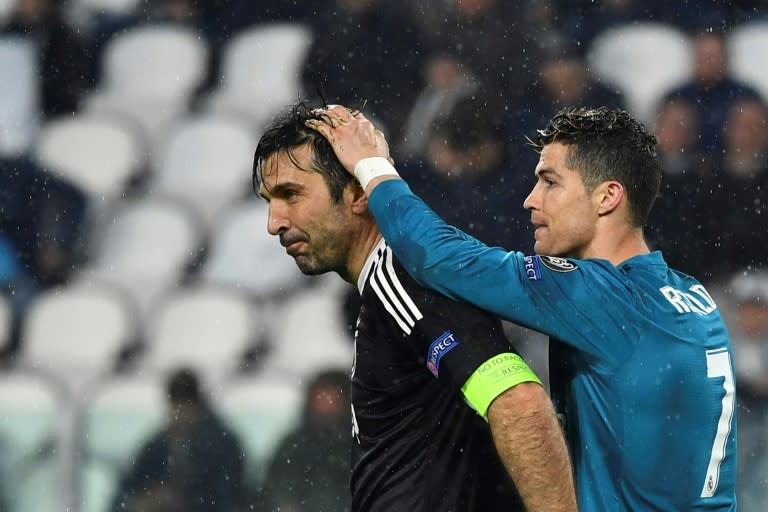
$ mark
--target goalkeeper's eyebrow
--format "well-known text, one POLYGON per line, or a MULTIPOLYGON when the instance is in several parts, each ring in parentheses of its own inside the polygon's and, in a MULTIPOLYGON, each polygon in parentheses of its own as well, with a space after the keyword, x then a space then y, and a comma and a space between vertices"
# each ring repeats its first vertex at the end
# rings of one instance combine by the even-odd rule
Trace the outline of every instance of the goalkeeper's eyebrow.
POLYGON ((263 185, 259 190, 259 196, 266 200, 268 203, 273 197, 284 198, 292 193, 296 194, 306 189, 305 185, 300 183, 289 181, 278 183, 268 188, 263 185))

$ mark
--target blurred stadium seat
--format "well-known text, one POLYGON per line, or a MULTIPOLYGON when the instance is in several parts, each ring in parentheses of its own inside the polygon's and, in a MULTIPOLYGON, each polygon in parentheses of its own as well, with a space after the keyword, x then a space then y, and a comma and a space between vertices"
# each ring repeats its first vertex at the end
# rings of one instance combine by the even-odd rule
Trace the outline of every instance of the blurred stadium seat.
POLYGON ((689 38, 683 31, 670 24, 651 22, 645 22, 616 26, 601 33, 593 41, 587 53, 587 61, 594 76, 617 86, 626 95, 629 110, 648 126, 654 126, 657 103, 668 90, 690 78, 692 71, 692 52, 689 38))
POLYGON ((258 131, 268 122, 275 113, 286 105, 294 103, 301 94, 301 70, 313 39, 311 29, 304 24, 285 22, 274 22, 255 25, 240 32, 227 42, 222 51, 222 62, 220 76, 221 85, 209 96, 209 106, 213 111, 245 116, 258 131))
POLYGON ((17 156, 27 151, 36 136, 40 121, 40 80, 37 56, 37 45, 33 39, 0 34, 0 155, 17 156))
POLYGON ((115 377, 102 383, 87 396, 82 404, 84 412, 82 427, 78 433, 80 480, 79 512, 106 512, 116 490, 116 486, 122 473, 134 459, 135 453, 146 439, 162 426, 167 414, 167 407, 162 380, 153 376, 134 375, 115 377))
POLYGON ((216 116, 203 116, 183 120, 171 128, 153 158, 150 193, 170 196, 185 200, 194 207, 208 226, 219 211, 238 200, 251 190, 251 179, 255 138, 251 130, 245 125, 233 119, 216 116))
POLYGON ((236 372, 245 353, 257 339, 257 329, 260 325, 258 312, 245 295, 236 290, 222 287, 204 286, 192 286, 177 289, 158 302, 147 319, 146 334, 146 347, 143 357, 142 367, 156 373, 164 373, 181 366, 194 368, 211 379, 221 378, 236 372))
POLYGON ((81 391, 85 385, 113 370, 119 354, 125 347, 134 342, 137 335, 135 317, 126 298, 114 289, 104 286, 68 285, 44 291, 32 304, 23 321, 21 334, 22 340, 18 363, 23 367, 46 372, 61 380, 74 392, 81 391))
POLYGON ((737 26, 729 34, 727 40, 731 70, 733 77, 755 87, 761 94, 764 100, 768 102, 768 68, 764 65, 757 64, 755 60, 756 55, 764 56, 768 55, 768 21, 763 20, 745 23, 737 26))
POLYGON ((101 226, 94 231, 91 251, 92 258, 76 279, 87 281, 105 281, 121 287, 134 299, 142 315, 150 308, 153 300, 180 282, 188 267, 198 256, 202 241, 200 224, 193 211, 184 204, 169 198, 153 197, 126 201, 114 209, 112 218, 104 219, 101 226))
POLYGON ((147 141, 152 141, 176 118, 186 112, 193 95, 206 78, 208 65, 208 47, 204 39, 193 29, 177 25, 150 24, 135 27, 116 35, 108 42, 103 54, 102 74, 99 78, 99 87, 86 97, 84 109, 90 111, 113 113, 135 122, 141 129, 147 141))
POLYGON ((298 375, 289 372, 266 371, 256 376, 240 377, 225 383, 216 391, 214 404, 217 410, 226 419, 243 443, 246 451, 246 471, 250 481, 261 483, 264 478, 267 464, 278 444, 289 430, 296 426, 300 420, 303 403, 304 384, 298 375))
POLYGON ((39 164, 54 174, 61 175, 76 185, 89 196, 91 204, 118 199, 126 189, 131 179, 135 178, 142 168, 146 157, 141 139, 123 123, 117 119, 85 115, 79 115, 50 121, 42 126, 38 142, 33 149, 39 164))
POLYGON ((61 471, 61 457, 66 447, 60 444, 61 420, 66 398, 54 384, 38 375, 17 370, 0 373, 0 468, 3 486, 2 490, 9 502, 8 512, 50 512, 64 509, 66 491, 62 488, 61 471))
POLYGON ((278 303, 268 322, 269 338, 272 350, 268 360, 269 367, 279 370, 292 372, 307 376, 322 368, 331 367, 352 367, 353 345, 351 335, 345 324, 343 312, 343 293, 349 286, 335 275, 328 275, 329 280, 324 280, 312 287, 297 293, 278 303))
POLYGON ((215 220, 216 228, 211 234, 208 254, 200 274, 204 281, 242 288, 257 298, 265 299, 294 291, 308 284, 308 280, 298 269, 293 259, 287 255, 277 239, 267 232, 268 204, 263 200, 253 197, 234 205, 215 220))

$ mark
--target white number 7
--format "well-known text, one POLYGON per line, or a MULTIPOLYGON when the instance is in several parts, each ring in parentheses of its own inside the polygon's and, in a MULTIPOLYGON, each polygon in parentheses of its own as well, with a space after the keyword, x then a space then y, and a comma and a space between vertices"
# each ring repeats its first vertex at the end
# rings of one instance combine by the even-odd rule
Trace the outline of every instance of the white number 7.
POLYGON ((706 475, 700 497, 705 498, 714 496, 718 485, 720 465, 725 456, 726 443, 730 433, 735 401, 735 386, 729 353, 724 349, 709 350, 706 352, 707 366, 707 376, 711 379, 725 377, 722 385, 725 391, 722 401, 722 409, 718 422, 716 434, 713 443, 706 475))

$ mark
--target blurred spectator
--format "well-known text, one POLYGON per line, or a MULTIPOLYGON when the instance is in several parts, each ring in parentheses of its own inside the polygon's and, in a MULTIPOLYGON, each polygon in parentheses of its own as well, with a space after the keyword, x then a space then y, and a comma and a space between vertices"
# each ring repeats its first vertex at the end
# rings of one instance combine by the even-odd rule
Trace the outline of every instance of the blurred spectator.
POLYGON ((0 159, 0 211, 4 212, 0 219, 0 233, 10 239, 18 251, 18 255, 24 271, 42 288, 61 284, 67 280, 74 267, 81 259, 80 253, 87 206, 87 199, 84 193, 74 185, 46 171, 27 158, 0 159))
POLYGON ((704 26, 721 27, 729 25, 733 17, 733 2, 697 2, 694 9, 688 4, 663 0, 605 0, 598 2, 591 0, 565 0, 561 2, 563 6, 563 25, 567 33, 575 38, 583 45, 588 46, 593 38, 602 32, 619 25, 645 22, 668 23, 685 30, 689 30, 704 26))
POLYGON ((46 172, 27 158, 0 158, 0 248, 4 278, 0 278, 4 292, 9 294, 14 310, 13 331, 6 356, 12 356, 18 348, 21 322, 29 305, 43 289, 64 283, 82 260, 82 237, 85 225, 87 203, 86 196, 75 186, 46 172))
POLYGON ((647 234, 650 242, 663 251, 667 263, 689 274, 705 276, 709 280, 722 262, 722 252, 720 248, 721 227, 717 218, 712 215, 713 204, 718 204, 717 184, 712 155, 698 150, 699 120, 697 109, 684 99, 672 99, 662 103, 657 116, 655 132, 658 142, 659 158, 663 174, 659 195, 649 217, 647 234))
POLYGON ((682 99, 695 106, 698 112, 700 127, 699 149, 717 155, 722 149, 721 135, 728 111, 735 102, 743 98, 760 99, 759 93, 752 87, 734 80, 729 74, 725 33, 715 29, 707 29, 694 33, 692 39, 694 54, 694 75, 691 81, 673 89, 664 95, 665 99, 682 99))
POLYGON ((91 57, 86 51, 84 43, 77 34, 64 20, 61 13, 61 2, 50 0, 19 0, 14 13, 2 32, 32 38, 39 46, 40 89, 43 114, 47 117, 76 112, 79 108, 81 98, 93 85, 91 74, 91 57))
POLYGON ((515 113, 524 117, 515 128, 520 126, 524 129, 535 126, 542 126, 558 111, 565 107, 582 106, 604 106, 612 108, 625 109, 625 101, 620 91, 596 81, 590 76, 582 47, 570 41, 561 40, 553 43, 551 47, 542 49, 541 59, 533 81, 529 86, 530 92, 524 108, 515 113))
POLYGON ((204 396, 196 373, 188 369, 179 369, 170 375, 167 382, 167 394, 171 411, 166 426, 148 440, 136 455, 134 463, 122 480, 112 506, 112 511, 143 512, 148 511, 231 512, 239 506, 243 481, 243 450, 238 439, 226 424, 213 412, 204 396))
POLYGON ((406 161, 401 164, 400 171, 416 193, 447 221, 488 244, 519 249, 529 246, 531 237, 527 231, 530 215, 522 206, 528 189, 524 188, 524 173, 533 174, 533 168, 510 170, 506 156, 502 125, 495 107, 479 99, 465 98, 457 103, 446 118, 436 122, 431 129, 425 157, 421 160, 406 161))
MULTIPOLYGON (((590 76, 582 48, 574 41, 562 38, 549 41, 550 46, 539 48, 539 62, 528 86, 528 93, 525 103, 518 108, 509 110, 507 119, 510 159, 531 178, 539 156, 527 145, 525 136, 532 129, 539 126, 544 126, 551 117, 562 108, 570 106, 605 106, 613 108, 626 108, 623 95, 616 89, 597 82, 590 76)), ((528 190, 534 186, 531 180, 528 190)))
POLYGON ((722 138, 724 145, 722 155, 716 158, 709 153, 700 151, 695 143, 698 130, 698 110, 688 101, 674 98, 663 105, 657 121, 656 132, 664 174, 659 197, 650 218, 649 238, 664 251, 667 262, 685 272, 704 276, 711 281, 720 281, 741 268, 767 266, 768 260, 765 255, 763 238, 756 236, 756 226, 766 226, 766 189, 768 185, 768 111, 761 101, 751 98, 743 98, 733 102, 726 115, 722 138))
POLYGON ((535 58, 533 52, 528 51, 528 44, 525 40, 524 22, 519 17, 517 2, 505 2, 501 0, 449 0, 450 7, 433 27, 430 35, 433 46, 457 55, 467 75, 476 78, 481 86, 476 95, 501 107, 512 108, 521 103, 535 58))
POLYGON ((741 23, 745 23, 750 21, 763 20, 763 21, 768 20, 768 10, 765 9, 766 5, 765 0, 734 0, 725 4, 731 6, 731 24, 734 26, 741 23))
POLYGON ((700 154, 696 151, 699 132, 698 114, 694 106, 683 100, 671 100, 662 104, 657 116, 655 133, 658 143, 659 160, 665 176, 675 177, 690 173, 697 173, 701 167, 700 154))
POLYGON ((739 442, 739 458, 738 493, 739 507, 744 510, 764 510, 768 500, 768 275, 753 270, 737 273, 730 283, 736 308, 734 321, 729 328, 734 348, 735 366, 738 370, 737 389, 740 404, 738 408, 739 442))
POLYGON ((18 251, 9 238, 0 232, 0 293, 8 298, 13 310, 13 316, 11 320, 11 331, 9 335, 8 344, 0 349, 0 361, 5 362, 12 356, 18 346, 21 322, 25 312, 37 294, 39 290, 32 280, 23 270, 17 256, 18 251))
POLYGON ((22 273, 21 268, 17 256, 18 251, 11 241, 4 235, 0 232, 0 285, 3 293, 7 293, 10 299, 14 299, 16 294, 14 287, 14 283, 22 273))
POLYGON ((351 404, 349 396, 349 373, 339 370, 326 370, 315 375, 307 385, 302 423, 284 438, 273 455, 266 477, 264 491, 265 510, 285 512, 349 512, 351 497, 349 484, 350 472, 351 404))
POLYGON ((407 116, 403 136, 403 140, 399 147, 392 149, 398 157, 411 159, 423 157, 429 143, 432 125, 445 119, 456 103, 462 99, 470 96, 478 90, 478 80, 465 69, 456 55, 445 52, 433 54, 424 65, 425 85, 419 93, 407 116))
POLYGON ((261 0, 257 2, 250 0, 196 0, 196 5, 201 12, 201 18, 203 31, 213 44, 217 46, 225 42, 238 32, 259 23, 287 21, 289 22, 308 23, 315 17, 321 16, 327 11, 334 0, 315 0, 311 2, 276 0, 261 0))
POLYGON ((768 164, 768 111, 765 104, 758 99, 748 98, 735 102, 728 111, 725 124, 723 128, 723 136, 725 149, 722 159, 722 170, 729 176, 737 178, 753 178, 764 173, 768 164))
POLYGON ((521 28, 524 32, 526 39, 536 50, 551 47, 567 36, 564 32, 562 25, 562 9, 559 2, 543 2, 539 0, 526 0, 522 8, 522 13, 523 25, 521 28))
POLYGON ((718 193, 722 196, 719 202, 725 208, 717 208, 717 218, 722 219, 722 242, 724 250, 724 260, 728 265, 729 272, 739 268, 768 266, 768 258, 765 254, 765 238, 756 235, 757 226, 768 226, 768 110, 762 101, 744 98, 733 103, 727 113, 723 132, 724 150, 719 164, 718 193))
POLYGON ((411 18, 405 16, 389 2, 382 0, 336 0, 332 6, 310 22, 315 38, 306 61, 302 81, 305 94, 314 96, 320 88, 328 103, 341 103, 362 109, 379 123, 394 143, 399 140, 406 114, 422 84, 420 76, 425 52, 424 36, 411 18))

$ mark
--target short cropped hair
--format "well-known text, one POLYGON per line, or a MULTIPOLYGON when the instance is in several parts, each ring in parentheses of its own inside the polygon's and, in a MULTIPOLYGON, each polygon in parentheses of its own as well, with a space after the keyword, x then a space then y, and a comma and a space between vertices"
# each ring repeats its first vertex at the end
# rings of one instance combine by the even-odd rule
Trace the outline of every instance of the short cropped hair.
POLYGON ((586 189, 591 193, 600 184, 606 181, 615 180, 623 185, 628 197, 630 221, 633 225, 642 227, 646 222, 651 209, 658 194, 661 180, 661 170, 657 155, 657 142, 655 137, 649 133, 643 125, 631 117, 626 111, 609 109, 605 107, 593 108, 580 107, 563 109, 552 118, 544 129, 538 130, 535 138, 528 141, 539 153, 546 145, 558 142, 569 146, 566 164, 579 172, 586 189))
POLYGON ((313 129, 306 126, 306 122, 311 119, 321 120, 320 114, 305 102, 301 101, 293 105, 287 114, 276 118, 262 136, 258 142, 254 157, 252 181, 255 191, 264 181, 264 165, 269 158, 283 151, 299 169, 299 165, 293 154, 294 150, 306 144, 312 148, 312 159, 311 168, 303 170, 320 173, 328 186, 332 200, 337 203, 340 201, 347 186, 357 183, 339 161, 330 145, 323 135, 313 129))

